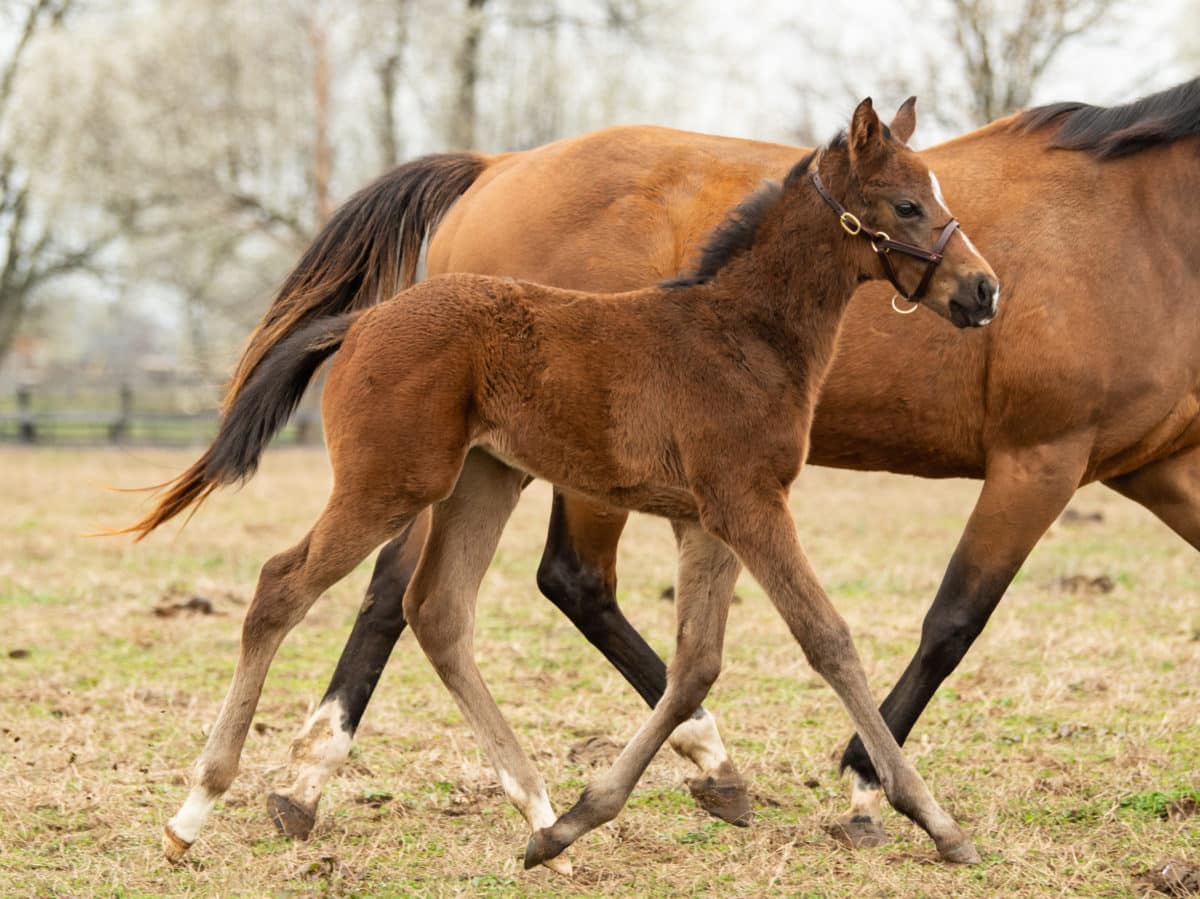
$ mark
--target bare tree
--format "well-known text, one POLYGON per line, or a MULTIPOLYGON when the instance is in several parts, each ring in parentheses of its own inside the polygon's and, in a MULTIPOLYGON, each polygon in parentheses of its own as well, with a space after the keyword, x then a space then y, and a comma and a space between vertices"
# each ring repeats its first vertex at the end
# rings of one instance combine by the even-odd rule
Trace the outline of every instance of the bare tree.
POLYGON ((967 113, 974 124, 983 124, 1028 105, 1037 85, 1065 46, 1108 23, 1121 0, 1025 0, 1017 4, 998 0, 950 0, 949 27, 953 29, 954 44, 960 59, 961 72, 968 86, 967 113))
POLYGON ((7 353, 35 292, 52 279, 87 268, 116 235, 112 230, 83 237, 73 235, 35 201, 36 174, 21 160, 18 145, 23 139, 13 122, 19 83, 36 37, 61 27, 75 4, 72 0, 26 0, 5 7, 0 14, 0 27, 11 28, 14 37, 6 53, 0 51, 0 360, 7 353))
MULTIPOLYGON (((936 123, 944 132, 956 133, 980 126, 1028 105, 1046 76, 1066 48, 1079 41, 1102 37, 1113 28, 1128 0, 933 0, 907 0, 907 19, 915 29, 906 43, 857 48, 856 55, 874 58, 875 83, 869 87, 898 99, 911 94, 921 96, 924 120, 936 123), (925 47, 925 56, 912 57, 913 47, 925 47)), ((846 47, 819 43, 810 35, 804 38, 809 54, 824 61, 822 82, 832 78, 840 82, 840 92, 824 91, 826 104, 831 99, 840 107, 849 99, 859 99, 864 88, 859 67, 845 65, 846 47)), ((805 85, 800 88, 805 94, 818 94, 805 85)))

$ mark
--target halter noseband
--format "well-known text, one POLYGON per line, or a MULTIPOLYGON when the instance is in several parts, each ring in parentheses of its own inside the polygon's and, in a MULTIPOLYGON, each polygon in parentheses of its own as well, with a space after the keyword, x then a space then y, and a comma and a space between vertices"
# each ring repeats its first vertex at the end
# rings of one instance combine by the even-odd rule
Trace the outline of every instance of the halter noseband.
POLYGON ((943 250, 960 225, 954 217, 945 225, 932 251, 910 243, 894 240, 884 232, 875 230, 864 224, 831 195, 814 168, 809 174, 810 181, 823 200, 838 214, 841 227, 851 236, 861 236, 869 240, 882 265, 885 274, 901 297, 911 302, 918 302, 926 291, 935 271, 944 257, 943 250), (889 254, 892 250, 925 261, 927 265, 919 283, 913 292, 907 293, 900 283, 889 259, 889 254))

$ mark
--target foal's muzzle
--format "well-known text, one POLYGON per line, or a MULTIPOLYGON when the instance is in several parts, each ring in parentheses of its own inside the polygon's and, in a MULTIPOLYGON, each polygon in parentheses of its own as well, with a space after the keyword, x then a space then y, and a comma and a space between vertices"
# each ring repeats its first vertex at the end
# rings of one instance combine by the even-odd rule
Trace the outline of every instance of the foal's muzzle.
POLYGON ((994 319, 998 309, 999 295, 999 284, 994 276, 978 273, 960 277, 957 289, 948 304, 950 320, 958 328, 981 327, 989 323, 994 319))

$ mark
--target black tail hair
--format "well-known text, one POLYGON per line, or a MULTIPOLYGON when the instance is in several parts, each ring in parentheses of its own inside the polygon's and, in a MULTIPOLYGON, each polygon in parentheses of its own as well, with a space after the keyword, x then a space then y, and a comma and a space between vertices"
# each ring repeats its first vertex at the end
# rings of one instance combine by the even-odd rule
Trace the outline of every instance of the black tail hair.
POLYGON ((361 313, 353 313, 315 320, 294 331, 275 344, 263 357, 225 412, 217 436, 202 456, 178 477, 154 489, 166 489, 152 511, 135 524, 110 533, 136 533, 139 540, 189 507, 197 506, 219 486, 248 479, 255 471, 266 446, 291 417, 319 366, 340 347, 348 330, 361 313))

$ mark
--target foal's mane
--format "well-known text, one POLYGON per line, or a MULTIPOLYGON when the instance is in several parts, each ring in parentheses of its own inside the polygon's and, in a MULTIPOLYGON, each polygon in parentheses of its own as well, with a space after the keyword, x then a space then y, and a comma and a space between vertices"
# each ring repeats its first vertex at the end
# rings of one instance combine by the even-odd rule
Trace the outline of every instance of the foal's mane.
POLYGON ((1058 126, 1050 140, 1050 147, 1087 151, 1101 159, 1114 158, 1132 154, 1148 147, 1200 134, 1200 76, 1170 88, 1120 106, 1100 107, 1077 102, 1059 102, 1022 111, 1013 124, 1018 130, 1031 131, 1053 123, 1058 126))
MULTIPOLYGON (((692 273, 681 275, 661 283, 662 288, 690 287, 708 282, 735 257, 750 248, 754 243, 759 226, 769 211, 773 209, 782 198, 786 187, 801 175, 806 174, 818 151, 814 149, 798 162, 789 172, 782 182, 771 180, 766 181, 733 208, 710 234, 703 245, 699 262, 692 273)), ((831 143, 831 147, 844 140, 844 136, 840 135, 831 143)))

